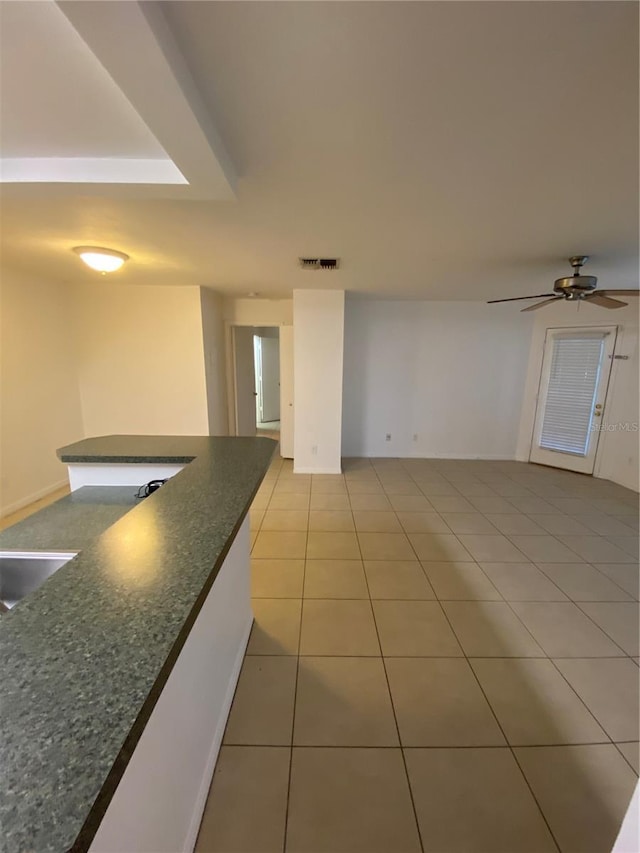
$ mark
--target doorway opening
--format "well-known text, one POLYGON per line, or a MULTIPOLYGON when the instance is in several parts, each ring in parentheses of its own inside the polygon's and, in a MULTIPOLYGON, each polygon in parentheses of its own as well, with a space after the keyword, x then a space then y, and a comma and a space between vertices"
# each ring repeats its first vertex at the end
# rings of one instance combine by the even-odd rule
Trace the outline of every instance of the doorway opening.
POLYGON ((278 327, 261 327, 253 330, 254 367, 256 428, 257 434, 279 440, 280 436, 280 344, 278 327))
POLYGON ((232 435, 269 437, 280 442, 279 451, 283 458, 293 458, 293 326, 247 326, 233 324, 229 326, 229 371, 228 375, 230 423, 229 430, 232 435))

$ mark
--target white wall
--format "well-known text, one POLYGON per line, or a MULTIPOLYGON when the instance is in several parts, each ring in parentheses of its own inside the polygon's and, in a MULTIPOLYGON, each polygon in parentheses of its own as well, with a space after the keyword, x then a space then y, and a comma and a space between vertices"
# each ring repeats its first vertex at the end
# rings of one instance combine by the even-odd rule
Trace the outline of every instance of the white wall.
POLYGON ((344 291, 294 290, 293 298, 294 356, 294 471, 302 473, 339 473, 341 468, 344 323, 345 298, 344 291))
POLYGON ((74 288, 77 352, 85 435, 126 434, 184 434, 207 435, 209 431, 200 289, 196 287, 124 286, 107 279, 102 282, 74 288))
POLYGON ((264 326, 272 326, 291 325, 293 321, 293 303, 291 299, 232 298, 227 296, 224 301, 224 312, 226 321, 231 325, 253 326, 257 327, 264 326))
POLYGON ((343 424, 343 456, 404 456, 467 458, 514 458, 516 448, 532 326, 532 316, 512 312, 507 315, 502 307, 473 302, 403 302, 353 299, 347 302, 345 325, 345 354, 343 424))
MULTIPOLYGON (((609 310, 583 303, 578 305, 567 302, 544 309, 536 314, 531 344, 517 454, 519 459, 528 459, 536 407, 546 328, 559 327, 618 325, 618 335, 615 354, 628 356, 627 360, 614 359, 603 420, 606 424, 638 424, 639 418, 638 388, 639 384, 638 354, 638 300, 630 297, 629 307, 623 309, 609 310)), ((638 431, 627 430, 604 431, 600 434, 594 474, 638 491, 639 487, 639 456, 638 431)))
POLYGON ((225 353, 225 329, 223 311, 223 299, 218 293, 206 288, 200 288, 203 343, 205 363, 205 375, 209 429, 210 435, 228 435, 227 387, 225 353))
POLYGON ((83 437, 79 389, 70 325, 70 290, 66 284, 38 279, 4 268, 1 273, 0 334, 0 514, 6 514, 44 495, 66 482, 66 468, 56 458, 56 449, 83 437))

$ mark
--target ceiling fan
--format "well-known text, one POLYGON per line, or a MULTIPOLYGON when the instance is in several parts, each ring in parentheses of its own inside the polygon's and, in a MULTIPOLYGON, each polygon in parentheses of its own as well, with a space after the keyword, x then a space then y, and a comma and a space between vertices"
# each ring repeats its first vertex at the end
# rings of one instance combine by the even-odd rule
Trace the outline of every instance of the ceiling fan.
POLYGON ((638 295, 640 291, 636 289, 620 290, 596 290, 597 284, 597 277, 588 275, 581 275, 581 268, 588 260, 588 256, 573 256, 568 260, 574 271, 572 275, 560 278, 554 282, 553 293, 538 294, 530 296, 491 300, 487 304, 543 298, 545 300, 522 309, 523 312, 535 310, 560 300, 581 301, 587 301, 608 309, 615 309, 623 307, 629 304, 620 300, 611 298, 612 295, 638 295))

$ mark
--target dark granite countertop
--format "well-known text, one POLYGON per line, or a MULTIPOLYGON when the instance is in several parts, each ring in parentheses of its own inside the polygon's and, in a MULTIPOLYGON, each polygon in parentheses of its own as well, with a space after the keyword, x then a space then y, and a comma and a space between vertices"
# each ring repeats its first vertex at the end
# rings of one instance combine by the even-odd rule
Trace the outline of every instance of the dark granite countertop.
POLYGON ((58 458, 66 463, 187 463, 199 455, 208 438, 193 436, 152 436, 136 435, 130 436, 113 435, 109 436, 88 438, 58 450, 58 458))
POLYGON ((23 520, 0 532, 0 550, 39 551, 80 551, 141 501, 135 497, 136 486, 84 486, 23 520))
POLYGON ((84 850, 88 847, 171 670, 267 468, 276 444, 264 438, 112 436, 80 442, 58 452, 63 461, 92 462, 141 461, 192 462, 180 473, 87 544, 84 549, 37 590, 0 619, 0 768, 0 823, 4 853, 84 850))

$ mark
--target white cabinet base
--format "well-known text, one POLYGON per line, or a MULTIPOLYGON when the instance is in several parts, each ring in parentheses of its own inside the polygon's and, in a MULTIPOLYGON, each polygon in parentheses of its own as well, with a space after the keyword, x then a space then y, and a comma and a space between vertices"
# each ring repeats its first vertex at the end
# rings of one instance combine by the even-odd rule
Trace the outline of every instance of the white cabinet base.
POLYGON ((247 517, 237 535, 163 689, 90 847, 91 853, 182 853, 193 850, 253 620, 250 598, 249 522, 247 517))
POLYGON ((68 470, 70 489, 74 491, 84 486, 140 486, 152 480, 169 478, 180 472, 186 466, 182 464, 172 464, 154 463, 148 464, 126 463, 102 464, 78 463, 68 464, 68 470))

